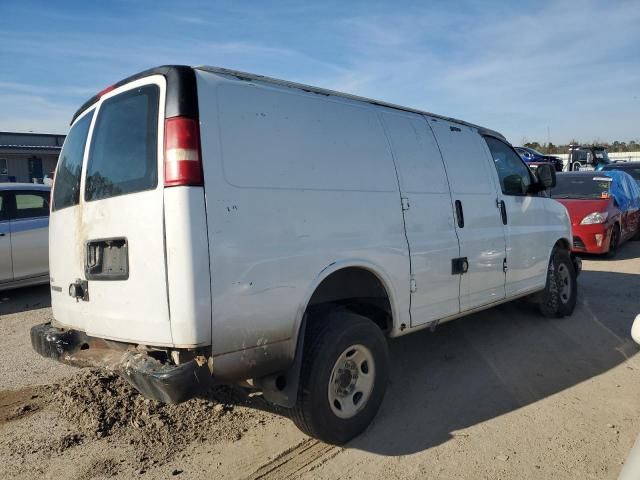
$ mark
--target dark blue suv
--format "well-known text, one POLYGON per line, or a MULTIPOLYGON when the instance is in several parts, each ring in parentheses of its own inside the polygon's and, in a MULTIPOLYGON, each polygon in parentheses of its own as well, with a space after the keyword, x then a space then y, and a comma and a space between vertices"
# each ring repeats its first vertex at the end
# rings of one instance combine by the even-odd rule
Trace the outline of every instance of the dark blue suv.
POLYGON ((515 147, 515 150, 526 163, 538 162, 542 162, 551 163, 558 172, 563 170, 563 162, 559 157, 550 155, 546 155, 534 149, 527 147, 515 147))

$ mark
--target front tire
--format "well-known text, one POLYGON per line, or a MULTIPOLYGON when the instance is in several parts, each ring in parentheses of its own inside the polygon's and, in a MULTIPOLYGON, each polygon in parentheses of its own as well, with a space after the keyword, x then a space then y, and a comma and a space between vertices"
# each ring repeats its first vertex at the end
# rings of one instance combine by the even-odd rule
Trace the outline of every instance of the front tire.
POLYGON ((572 314, 575 308, 577 297, 577 280, 574 266, 568 251, 564 249, 555 249, 552 253, 547 272, 547 279, 545 288, 541 293, 539 308, 541 312, 545 317, 552 318, 560 318, 572 314))
POLYGON ((614 258, 617 254, 618 249, 620 241, 620 229, 616 223, 612 228, 610 235, 609 247, 606 254, 606 258, 614 258))
POLYGON ((378 326, 372 320, 342 309, 331 312, 320 318, 310 319, 312 323, 307 328, 297 402, 292 412, 293 421, 305 434, 331 444, 343 444, 365 430, 375 416, 382 402, 388 381, 388 352, 386 339, 378 326))

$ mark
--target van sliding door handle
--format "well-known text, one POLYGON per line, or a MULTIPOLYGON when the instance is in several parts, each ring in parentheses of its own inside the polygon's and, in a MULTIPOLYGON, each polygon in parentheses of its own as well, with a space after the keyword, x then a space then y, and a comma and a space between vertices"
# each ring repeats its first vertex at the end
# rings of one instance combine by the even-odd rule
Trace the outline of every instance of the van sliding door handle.
POLYGON ((508 220, 507 215, 506 206, 504 201, 500 199, 499 203, 502 221, 503 225, 507 225, 508 220))
POLYGON ((455 203, 455 208, 456 214, 457 224, 459 228, 463 228, 464 226, 464 216, 463 211, 462 204, 460 200, 456 200, 455 203))

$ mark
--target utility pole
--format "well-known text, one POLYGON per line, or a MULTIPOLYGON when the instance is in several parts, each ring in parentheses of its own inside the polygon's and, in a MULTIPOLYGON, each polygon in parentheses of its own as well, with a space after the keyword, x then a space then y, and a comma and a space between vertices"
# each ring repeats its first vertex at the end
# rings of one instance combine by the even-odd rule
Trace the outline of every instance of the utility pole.
POLYGON ((550 129, 548 125, 547 128, 547 147, 550 143, 550 129))

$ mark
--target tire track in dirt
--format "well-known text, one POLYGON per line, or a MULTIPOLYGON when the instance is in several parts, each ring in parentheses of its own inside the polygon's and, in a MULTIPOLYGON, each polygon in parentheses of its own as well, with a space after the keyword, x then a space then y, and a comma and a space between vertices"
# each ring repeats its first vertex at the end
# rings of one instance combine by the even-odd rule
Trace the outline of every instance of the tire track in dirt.
POLYGON ((323 464, 338 455, 342 450, 341 448, 331 445, 310 438, 304 440, 291 448, 286 450, 269 462, 263 465, 247 478, 249 480, 259 480, 268 478, 270 480, 280 480, 294 478, 301 474, 312 470, 323 464))

